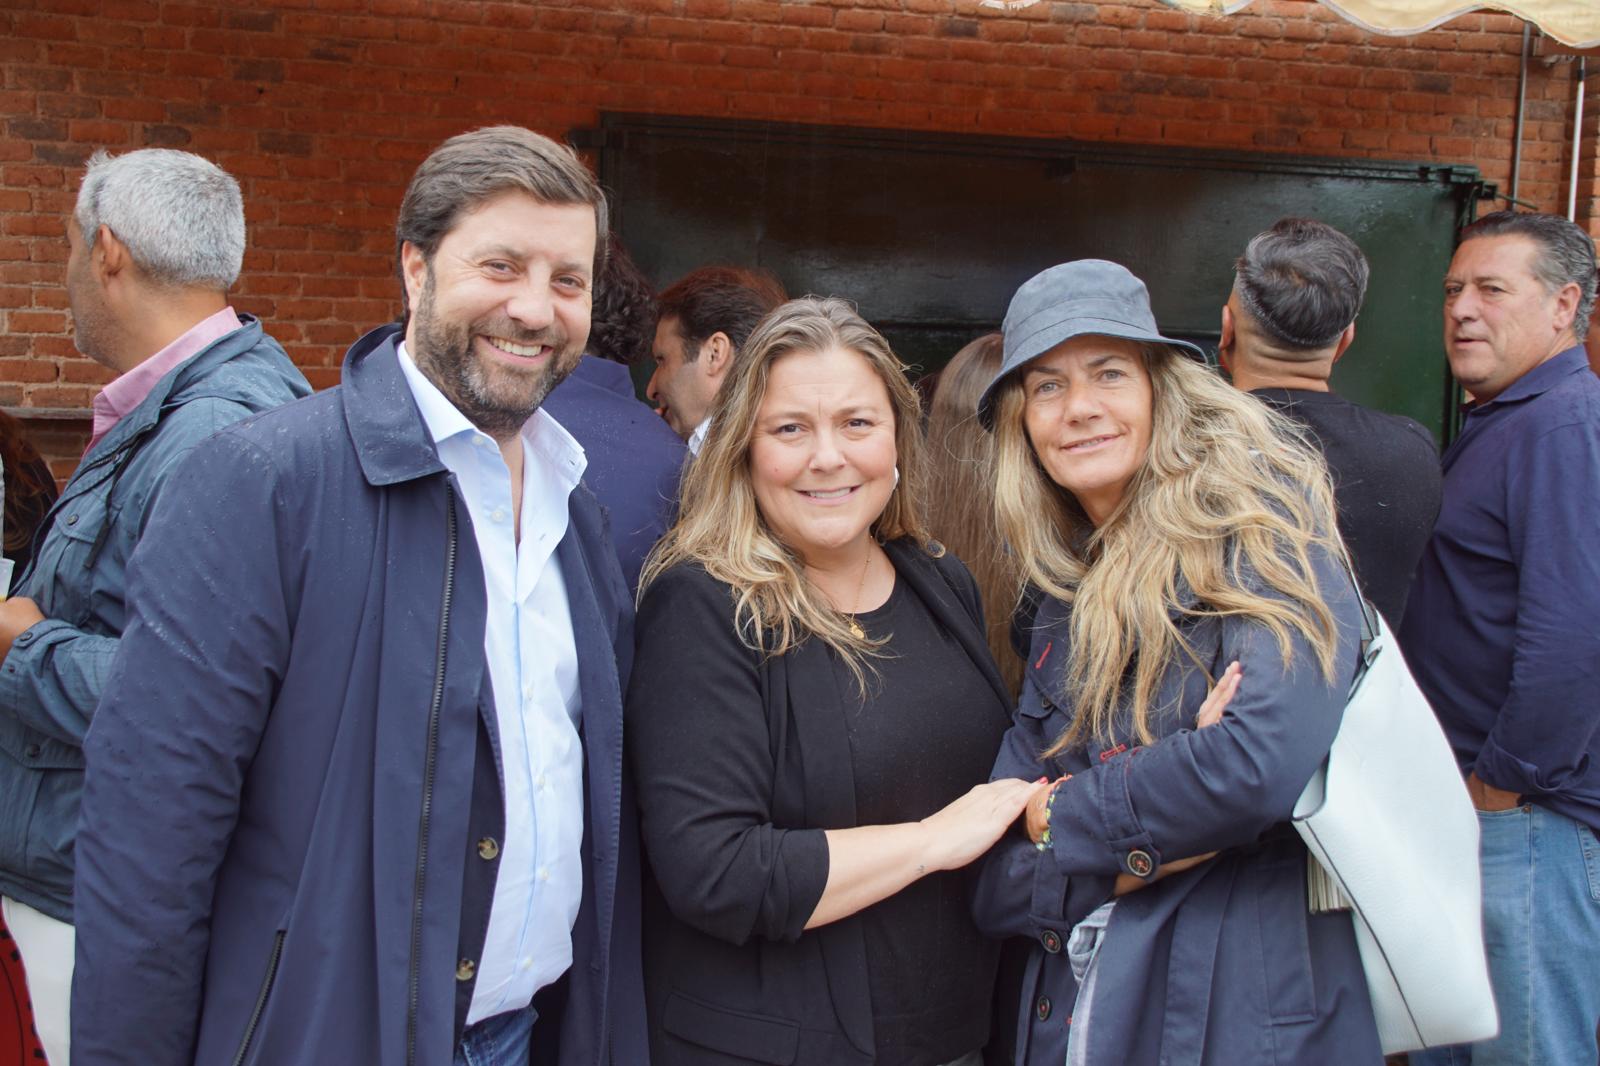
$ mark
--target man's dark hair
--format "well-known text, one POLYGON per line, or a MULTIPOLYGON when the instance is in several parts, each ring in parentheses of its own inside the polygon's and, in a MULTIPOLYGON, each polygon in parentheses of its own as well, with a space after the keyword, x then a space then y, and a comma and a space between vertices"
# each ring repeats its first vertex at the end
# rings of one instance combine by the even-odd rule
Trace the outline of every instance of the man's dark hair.
POLYGON ((683 277, 661 293, 658 299, 658 321, 673 319, 684 340, 685 361, 695 361, 701 345, 715 333, 722 332, 729 338, 735 350, 742 348, 755 326, 767 313, 788 300, 781 282, 766 271, 724 266, 713 266, 698 269, 683 277))
POLYGON ((657 314, 655 293, 648 280, 639 270, 614 234, 609 238, 606 262, 596 282, 591 314, 591 325, 587 350, 592 355, 625 365, 630 365, 650 357, 657 314))
POLYGON ((1581 344, 1587 334, 1596 298, 1597 278, 1595 243, 1581 227, 1560 215, 1502 210, 1487 215, 1461 230, 1459 244, 1478 238, 1505 236, 1523 236, 1535 241, 1539 249, 1531 266, 1548 293, 1555 293, 1569 283, 1579 285, 1580 299, 1572 326, 1576 338, 1581 344))
POLYGON ((1331 346, 1358 315, 1370 275, 1367 260, 1355 242, 1335 228, 1313 219, 1284 218, 1252 239, 1236 264, 1235 291, 1248 314, 1282 349, 1307 353, 1331 346))
MULTIPOLYGON (((599 184, 572 150, 528 129, 514 126, 495 126, 460 134, 445 141, 419 165, 402 200, 396 226, 396 263, 401 272, 400 253, 406 241, 417 247, 430 264, 439 245, 461 216, 497 194, 510 190, 522 191, 545 205, 591 205, 596 215, 595 278, 603 271, 609 228, 607 202, 599 184)), ((403 307, 409 315, 409 302, 402 284, 403 307)))

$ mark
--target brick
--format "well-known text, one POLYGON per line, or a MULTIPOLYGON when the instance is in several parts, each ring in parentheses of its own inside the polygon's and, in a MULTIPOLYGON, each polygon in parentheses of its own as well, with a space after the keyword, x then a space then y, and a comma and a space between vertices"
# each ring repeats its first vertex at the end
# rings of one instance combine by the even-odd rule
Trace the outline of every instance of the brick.
POLYGON ((10 119, 6 125, 9 136, 30 141, 47 140, 65 140, 67 136, 67 124, 64 120, 26 117, 10 119))
POLYGON ((41 144, 34 147, 33 158, 40 163, 66 167, 75 169, 81 166, 99 145, 89 144, 41 144))
POLYGON ((189 144, 192 138, 189 130, 181 126, 169 124, 152 124, 144 126, 142 132, 143 145, 147 147, 182 147, 189 144))
POLYGON ((66 317, 58 312, 23 310, 11 310, 6 314, 6 325, 10 331, 18 333, 60 333, 66 327, 66 317))

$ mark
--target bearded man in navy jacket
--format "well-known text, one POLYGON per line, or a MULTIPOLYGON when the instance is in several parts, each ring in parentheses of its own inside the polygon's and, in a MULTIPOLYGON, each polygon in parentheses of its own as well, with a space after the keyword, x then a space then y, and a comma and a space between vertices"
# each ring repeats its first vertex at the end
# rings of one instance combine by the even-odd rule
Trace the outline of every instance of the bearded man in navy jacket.
POLYGON ((582 355, 607 215, 603 193, 571 151, 519 127, 495 127, 449 139, 418 168, 401 206, 396 240, 409 317, 364 336, 347 354, 341 386, 214 437, 175 474, 131 563, 129 623, 91 736, 78 858, 74 1062, 151 1065, 351 1063, 400 1066, 530 1060, 566 1065, 647 1062, 638 953, 638 870, 633 804, 623 782, 621 700, 631 649, 631 603, 594 499, 582 484, 583 450, 539 405, 582 355))

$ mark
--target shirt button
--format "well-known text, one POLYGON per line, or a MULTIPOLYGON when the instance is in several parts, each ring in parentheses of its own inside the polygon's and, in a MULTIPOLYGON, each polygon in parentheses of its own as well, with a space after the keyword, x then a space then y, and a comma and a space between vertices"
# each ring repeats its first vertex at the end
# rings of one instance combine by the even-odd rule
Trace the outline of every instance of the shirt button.
POLYGON ((466 982, 470 981, 474 978, 476 970, 476 963, 470 959, 464 958, 458 961, 455 973, 456 979, 460 982, 466 982))
POLYGON ((523 971, 531 970, 533 963, 533 959, 530 957, 526 957, 521 961, 520 966, 523 971))
POLYGON ((499 845, 493 838, 487 836, 477 841, 477 851, 481 859, 488 861, 494 860, 499 855, 499 845))
POLYGON ((78 521, 79 517, 76 513, 67 517, 66 524, 69 526, 75 525, 78 521))
POLYGON ((1051 954, 1055 954, 1061 952, 1062 944, 1060 936, 1056 931, 1047 929, 1042 932, 1040 939, 1043 946, 1046 951, 1051 954))
POLYGON ((545 775, 542 774, 537 777, 535 784, 538 791, 543 792, 546 788, 547 780, 545 775))
POLYGON ((498 523, 506 521, 506 513, 504 509, 496 508, 491 514, 490 516, 492 520, 498 523))
POLYGON ((1048 996, 1039 996, 1035 1004, 1035 1013, 1038 1020, 1042 1022, 1048 1020, 1051 1014, 1052 1008, 1051 1001, 1048 996))
POLYGON ((541 867, 538 871, 538 879, 542 882, 549 882, 549 874, 547 868, 541 867))
POLYGON ((1151 856, 1145 851, 1137 849, 1132 851, 1127 855, 1126 864, 1128 871, 1136 877, 1145 878, 1151 875, 1154 868, 1154 863, 1151 856))
POLYGON ((487 447, 490 445, 489 439, 480 435, 474 435, 472 438, 474 444, 480 448, 487 447))
POLYGON ((27 746, 25 750, 25 756, 30 759, 35 759, 40 756, 42 750, 40 745, 35 743, 27 746))

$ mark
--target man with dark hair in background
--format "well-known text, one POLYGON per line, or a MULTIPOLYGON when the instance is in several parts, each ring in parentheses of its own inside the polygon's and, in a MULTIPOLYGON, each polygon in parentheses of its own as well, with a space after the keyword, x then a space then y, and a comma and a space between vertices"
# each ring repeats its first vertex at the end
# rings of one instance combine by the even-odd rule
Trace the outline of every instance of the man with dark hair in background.
POLYGON ((658 301, 659 316, 653 349, 656 366, 646 393, 675 432, 686 441, 690 452, 697 453, 708 428, 713 402, 734 357, 761 318, 788 299, 780 281, 764 271, 714 265, 693 271, 662 292, 658 301))
POLYGON ((1485 943, 1500 1023, 1498 1038, 1470 1046, 1412 1053, 1413 1066, 1592 1066, 1597 1060, 1596 1028, 1600 1015, 1600 689, 1600 387, 1582 347, 1597 296, 1594 242, 1581 227, 1557 215, 1503 212, 1488 215, 1464 229, 1444 282, 1444 340, 1452 373, 1471 398, 1461 433, 1444 455, 1444 508, 1419 566, 1402 637, 1408 662, 1451 742, 1479 816, 1485 943))
POLYGON ((676 508, 677 492, 686 446, 669 427, 636 397, 628 367, 650 355, 657 314, 652 288, 613 235, 607 259, 596 284, 588 349, 571 375, 548 395, 543 406, 583 446, 587 460, 585 480, 609 515, 612 540, 630 589, 636 588, 644 558, 669 525, 676 508))
POLYGON ((1439 509, 1441 479, 1436 448, 1430 433, 1414 420, 1365 408, 1334 393, 1328 383, 1334 365, 1351 346, 1368 279, 1368 262, 1353 240, 1329 225, 1309 219, 1285 218, 1251 240, 1236 265, 1235 285, 1223 310, 1219 358, 1237 386, 1306 427, 1323 452, 1333 477, 1341 533, 1348 545, 1361 589, 1393 630, 1400 625, 1412 576, 1439 509))

